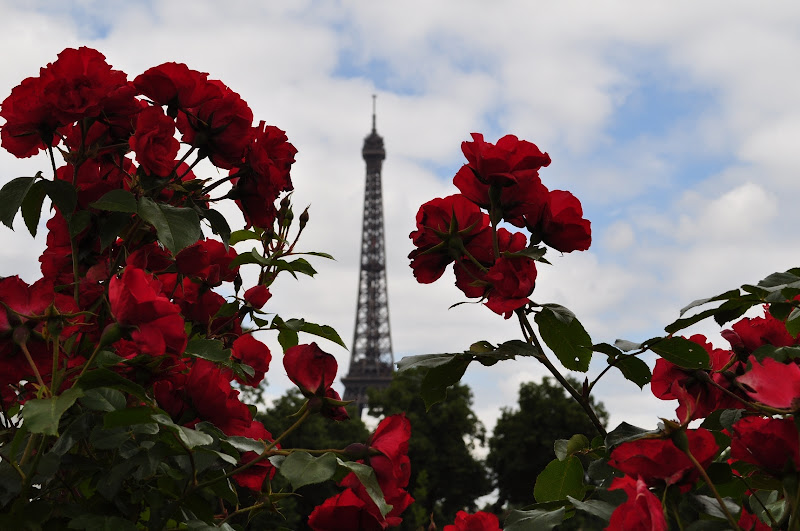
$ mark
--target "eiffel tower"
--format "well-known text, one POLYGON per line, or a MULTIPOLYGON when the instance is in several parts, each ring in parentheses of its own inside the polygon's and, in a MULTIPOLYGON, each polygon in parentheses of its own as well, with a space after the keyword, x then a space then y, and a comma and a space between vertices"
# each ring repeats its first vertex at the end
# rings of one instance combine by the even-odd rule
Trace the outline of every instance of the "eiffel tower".
POLYGON ((367 403, 367 388, 386 388, 391 383, 394 363, 390 332, 387 285, 385 262, 385 244, 382 199, 381 168, 386 155, 382 138, 376 132, 375 96, 373 96, 372 131, 365 139, 362 154, 366 164, 366 183, 365 187, 359 284, 355 326, 349 371, 342 381, 345 387, 344 399, 356 401, 359 417, 367 403))

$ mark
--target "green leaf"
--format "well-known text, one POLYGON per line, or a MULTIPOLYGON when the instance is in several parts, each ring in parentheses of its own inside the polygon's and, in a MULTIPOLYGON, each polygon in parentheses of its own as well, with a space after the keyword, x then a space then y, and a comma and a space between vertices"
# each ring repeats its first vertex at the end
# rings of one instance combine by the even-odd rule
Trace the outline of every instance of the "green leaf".
POLYGON ((605 444, 609 451, 616 446, 625 442, 645 438, 649 438, 660 433, 660 430, 646 430, 630 424, 623 422, 616 428, 608 433, 605 439, 605 444))
POLYGON ((554 446, 555 454, 558 460, 562 461, 575 453, 584 449, 590 448, 590 441, 584 434, 574 434, 569 440, 563 439, 559 439, 555 441, 554 446))
POLYGON ((190 449, 198 446, 211 445, 214 441, 212 436, 194 429, 189 428, 175 424, 169 417, 163 414, 153 414, 152 419, 159 424, 176 434, 186 447, 190 449))
MULTIPOLYGON (((718 501, 713 497, 697 494, 692 494, 689 498, 693 505, 698 508, 701 513, 707 514, 718 518, 725 519, 726 515, 722 510, 718 501)), ((741 507, 733 500, 723 498, 722 500, 730 514, 736 514, 741 511, 741 507)))
POLYGON ((31 235, 35 238, 37 231, 39 222, 44 198, 46 194, 44 181, 37 181, 31 188, 23 200, 21 206, 22 217, 31 235))
POLYGON ((115 242, 122 231, 130 222, 132 216, 128 213, 122 212, 111 212, 109 215, 101 217, 98 219, 101 249, 105 249, 110 245, 115 242))
POLYGON ((25 198, 31 188, 34 184, 37 178, 41 178, 41 172, 38 172, 35 177, 20 177, 13 179, 0 188, 0 222, 13 230, 13 221, 25 198))
POLYGON ((553 501, 564 500, 568 495, 582 500, 586 490, 586 486, 583 481, 584 477, 584 467, 576 456, 570 456, 562 461, 556 459, 550 462, 537 478, 534 488, 534 497, 538 503, 553 501))
POLYGON ((443 353, 441 354, 428 354, 412 356, 406 356, 396 363, 398 371, 403 371, 420 367, 426 367, 430 368, 445 364, 449 362, 454 358, 461 354, 451 354, 443 353))
POLYGON ((712 297, 701 299, 696 300, 681 309, 679 313, 681 316, 689 310, 689 309, 706 304, 709 302, 732 299, 737 297, 741 294, 739 289, 734 289, 725 292, 719 295, 712 297))
POLYGON ((561 311, 557 312, 550 308, 545 308, 536 315, 535 319, 543 340, 558 358, 564 367, 569 370, 584 372, 588 371, 589 365, 592 355, 592 340, 580 322, 573 315, 571 319, 568 314, 561 311))
POLYGON ((556 510, 549 511, 538 509, 528 511, 520 510, 514 510, 510 512, 504 523, 503 529, 506 531, 545 531, 550 530, 560 524, 564 519, 566 508, 562 507, 556 510))
POLYGON ((231 349, 224 349, 224 345, 220 340, 208 339, 193 339, 188 342, 185 351, 187 354, 214 362, 223 362, 231 359, 231 349))
POLYGON ((623 356, 614 364, 621 372, 626 379, 634 383, 641 388, 642 388, 651 381, 652 375, 648 365, 642 360, 635 356, 623 356))
POLYGON ((136 198, 131 192, 123 189, 116 189, 108 192, 95 202, 89 204, 90 207, 100 210, 129 213, 136 213, 138 209, 136 198))
POLYGON ((279 471, 291 484, 294 490, 306 485, 324 482, 332 478, 336 472, 338 464, 335 454, 331 453, 326 453, 319 457, 315 457, 305 452, 293 452, 282 461, 279 471))
POLYGON ((111 428, 154 423, 153 414, 159 411, 147 406, 138 406, 111 411, 104 415, 103 420, 103 424, 104 428, 111 428))
POLYGON ((203 215, 210 225, 213 232, 219 236, 226 248, 229 244, 231 236, 231 229, 224 216, 219 212, 213 209, 203 210, 203 215))
MULTIPOLYGON (((251 451, 260 454, 266 449, 264 442, 240 436, 231 436, 226 439, 234 448, 240 452, 246 452, 251 451)), ((277 457, 283 457, 282 455, 277 457)))
POLYGON ((300 331, 321 337, 329 340, 347 349, 347 347, 338 334, 335 329, 327 325, 323 325, 307 322, 303 322, 302 326, 298 329, 300 331))
POLYGON ((791 272, 777 272, 769 275, 758 283, 759 286, 767 288, 776 287, 782 287, 788 284, 800 281, 800 276, 797 275, 791 272))
POLYGON ((616 508, 616 506, 608 502, 595 499, 585 501, 581 501, 568 495, 567 498, 577 510, 591 514, 600 518, 607 523, 610 519, 611 515, 616 508))
POLYGON ((77 381, 77 386, 84 390, 100 387, 112 387, 116 389, 121 390, 133 395, 142 400, 148 401, 147 395, 143 387, 116 373, 108 369, 100 368, 85 372, 77 381))
POLYGON ((709 355, 703 346, 682 337, 669 337, 655 343, 648 348, 666 360, 680 367, 690 369, 706 369, 710 368, 710 360, 709 355))
POLYGON ((462 355, 452 359, 444 364, 433 367, 428 371, 423 380, 420 393, 425 403, 427 412, 434 404, 442 401, 446 398, 447 388, 460 381, 468 366, 471 361, 471 357, 465 357, 462 355))
POLYGON ((41 433, 47 435, 58 435, 58 428, 61 417, 75 402, 83 393, 81 389, 74 387, 67 390, 59 396, 45 399, 35 399, 27 401, 22 409, 21 414, 25 424, 31 433, 41 433))
POLYGON ((800 332, 800 308, 794 308, 789 315, 786 321, 786 328, 790 335, 797 336, 800 332))
POLYGON ((278 339, 279 343, 284 351, 294 346, 298 345, 299 341, 298 333, 294 331, 287 329, 282 329, 278 335, 278 339))
POLYGON ((592 346, 593 351, 596 352, 603 353, 609 356, 612 360, 622 354, 622 351, 618 348, 607 343, 599 343, 592 346))
POLYGON ((198 241, 202 236, 199 217, 194 210, 187 208, 181 208, 155 202, 147 197, 143 197, 139 199, 138 213, 140 217, 155 227, 160 241, 174 254, 198 241))
POLYGON ((103 387, 87 390, 84 395, 80 400, 81 405, 91 410, 108 412, 118 410, 125 408, 127 402, 123 393, 113 388, 103 387))
POLYGON ((70 237, 74 238, 88 227, 92 221, 92 214, 88 211, 82 210, 75 213, 68 221, 68 225, 70 237))
POLYGON ((69 182, 57 179, 52 181, 48 180, 42 180, 44 188, 53 205, 59 210, 65 219, 69 221, 73 215, 77 206, 77 189, 69 182))
POLYGON ((637 343, 626 340, 620 339, 616 339, 614 344, 617 348, 624 352, 628 352, 639 349, 644 345, 641 343, 637 343))
POLYGON ((350 461, 343 461, 337 457, 338 465, 354 473, 365 488, 373 501, 379 509, 380 513, 384 516, 390 512, 393 507, 386 503, 381 489, 379 485, 373 469, 366 465, 350 461))
POLYGON ((260 238, 258 234, 251 230, 237 230, 232 232, 230 236, 229 243, 230 245, 234 245, 242 241, 253 240, 259 240, 260 238))

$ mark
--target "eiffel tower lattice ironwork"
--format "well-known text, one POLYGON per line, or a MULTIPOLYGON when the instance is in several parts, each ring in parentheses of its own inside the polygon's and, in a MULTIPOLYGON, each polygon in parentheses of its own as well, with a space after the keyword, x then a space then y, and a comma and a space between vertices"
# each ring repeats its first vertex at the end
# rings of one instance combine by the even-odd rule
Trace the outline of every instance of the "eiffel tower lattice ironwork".
POLYGON ((384 388, 391 382, 394 364, 390 330, 385 258, 385 246, 381 174, 382 163, 386 155, 382 137, 377 134, 375 118, 375 95, 373 97, 372 132, 365 138, 362 155, 366 163, 366 181, 364 199, 360 271, 355 327, 348 375, 341 379, 345 387, 344 400, 355 400, 360 415, 367 402, 367 388, 384 388))

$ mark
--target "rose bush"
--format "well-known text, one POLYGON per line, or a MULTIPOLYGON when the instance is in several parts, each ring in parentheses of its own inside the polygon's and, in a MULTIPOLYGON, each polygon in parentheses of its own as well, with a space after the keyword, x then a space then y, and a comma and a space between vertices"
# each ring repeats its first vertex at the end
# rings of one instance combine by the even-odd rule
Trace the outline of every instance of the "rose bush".
MULTIPOLYGON (((454 264, 455 284, 467 296, 506 318, 517 315, 523 338, 496 345, 479 340, 462 353, 425 355, 401 359, 399 369, 426 367, 424 398, 428 406, 443 399, 448 386, 458 381, 473 361, 487 366, 526 355, 541 362, 582 407, 602 435, 591 441, 581 434, 555 443, 555 458, 530 485, 536 503, 507 514, 504 529, 551 529, 579 512, 588 513, 612 530, 651 529, 800 529, 800 443, 795 415, 800 405, 800 268, 771 275, 760 282, 697 301, 684 308, 679 319, 665 327, 666 335, 640 343, 618 340, 615 344, 595 343, 574 314, 559 304, 533 302, 537 267, 550 263, 544 257, 548 247, 564 253, 588 249, 591 243, 590 221, 584 219, 580 201, 568 191, 547 189, 538 172, 552 162, 537 146, 509 135, 492 144, 476 133, 461 147, 468 161, 452 180, 461 193, 424 204, 417 215, 417 228, 410 236, 415 247, 409 256, 417 281, 427 283, 440 280, 450 262, 454 264), (676 420, 663 419, 657 430, 647 430, 624 423, 607 433, 588 400, 596 382, 614 368, 642 389, 649 382, 656 398, 677 401, 676 420), (711 316, 721 327, 762 304, 764 316, 742 318, 720 333, 731 348, 715 348, 702 334, 683 338, 676 333, 711 316), (575 389, 563 375, 562 370, 586 372, 597 355, 605 356, 605 366, 594 379, 575 389), (640 356, 649 350, 659 356, 652 372, 640 356), (511 233, 506 227, 526 228, 527 232, 511 233), (714 302, 718 306, 697 310, 714 302)), ((484 527, 464 514, 450 528, 484 527)))
POLYGON ((52 204, 45 250, 40 258, 42 278, 31 284, 14 275, 0 281, 0 529, 244 529, 259 511, 281 512, 281 500, 293 492, 273 492, 271 480, 280 472, 292 489, 324 481, 336 481, 344 490, 320 506, 310 524, 318 530, 345 524, 380 529, 400 524, 402 512, 413 500, 405 490, 410 472, 407 454, 410 427, 404 418, 386 418, 369 441, 345 449, 301 450, 285 447, 280 441, 312 414, 321 414, 336 422, 348 419, 345 404, 331 387, 337 372, 336 360, 315 343, 299 344, 299 332, 343 344, 334 329, 299 319, 282 319, 270 305, 270 287, 281 273, 314 275, 315 270, 294 248, 309 218, 306 211, 295 219, 288 193, 293 190, 290 172, 296 150, 282 130, 261 122, 254 126, 252 112, 241 96, 219 81, 179 63, 154 66, 130 82, 124 72, 112 69, 100 52, 86 47, 65 50, 36 77, 23 80, 0 105, 0 144, 22 159, 46 151, 52 175, 14 178, 0 189, 0 222, 11 228, 18 211, 30 232, 35 236, 46 196, 52 204), (268 331, 277 334, 288 376, 308 398, 290 429, 277 434, 253 418, 255 407, 243 403, 240 388, 262 383, 275 354, 257 336, 268 331), (215 206, 226 201, 239 205, 245 228, 234 232, 215 206), (201 160, 228 172, 214 180, 196 176, 201 160), (237 253, 236 243, 253 245, 247 252, 237 253))

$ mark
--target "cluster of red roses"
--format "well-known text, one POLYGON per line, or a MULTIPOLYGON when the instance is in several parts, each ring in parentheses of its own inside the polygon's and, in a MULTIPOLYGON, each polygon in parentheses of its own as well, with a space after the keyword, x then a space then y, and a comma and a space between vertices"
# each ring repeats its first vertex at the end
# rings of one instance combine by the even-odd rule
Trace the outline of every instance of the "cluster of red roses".
POLYGON ((462 150, 468 161, 456 174, 453 181, 461 193, 433 200, 422 205, 416 216, 417 230, 409 234, 416 248, 409 255, 416 280, 422 283, 430 283, 440 278, 449 264, 455 262, 456 285, 467 297, 483 299, 491 310, 508 318, 514 310, 527 304, 534 287, 537 274, 534 256, 544 254, 537 247, 541 242, 561 252, 589 249, 591 242, 590 222, 584 218, 580 201, 568 191, 548 190, 542 183, 537 171, 551 163, 550 157, 535 145, 511 135, 504 136, 495 144, 485 142, 481 134, 472 133, 473 142, 462 142, 462 150), (530 238, 521 232, 513 232, 497 225, 502 222, 529 230, 530 238))
MULTIPOLYGON (((48 222, 47 247, 40 258, 42 277, 31 286, 16 276, 0 279, 0 415, 33 398, 58 396, 99 363, 144 388, 154 405, 168 413, 174 423, 190 428, 207 421, 227 435, 271 442, 273 438, 230 383, 257 387, 270 367, 271 350, 244 328, 244 319, 257 316, 270 298, 269 252, 286 254, 289 243, 283 231, 288 202, 274 205, 280 194, 293 189, 289 173, 296 151, 281 130, 263 123, 253 127, 253 113, 241 97, 222 83, 181 64, 167 63, 151 68, 130 82, 125 73, 112 69, 98 51, 86 47, 65 50, 35 78, 25 79, 0 106, 2 146, 17 157, 29 157, 44 149, 50 151, 55 175, 74 196, 74 203, 52 193, 55 214, 48 222), (237 251, 220 241, 200 238, 200 218, 206 218, 217 231, 208 204, 225 198, 234 199, 265 248, 258 284, 230 302, 220 292, 221 288, 238 293, 241 280, 237 251), (204 158, 229 175, 211 186, 196 178, 191 169, 204 158), (227 180, 233 185, 225 197, 211 200, 207 192, 227 180), (180 234, 197 234, 184 245, 174 243, 180 234), (61 151, 65 164, 57 168, 53 150, 61 151), (188 146, 188 152, 178 159, 180 144, 188 146), (211 342, 219 355, 203 351, 211 342), (193 152, 197 159, 191 166, 185 162, 193 152)), ((356 497, 369 515, 384 526, 393 523, 412 500, 402 489, 408 482, 408 421, 399 417, 382 424, 370 441, 366 461, 375 468, 379 483, 393 510, 384 518, 355 476, 345 477, 343 497, 356 497)), ((337 370, 335 358, 312 344, 289 347, 283 360, 288 375, 310 399, 309 409, 336 420, 349 418, 338 395, 331 387, 337 370)), ((233 477, 239 485, 258 492, 276 470, 265 456, 248 450, 238 464, 252 463, 233 477)), ((316 518, 318 522, 337 514, 337 501, 328 501, 316 518)), ((145 405, 131 396, 128 405, 145 405)))
MULTIPOLYGON (((723 432, 730 446, 729 461, 735 470, 738 462, 745 475, 757 473, 780 479, 793 476, 800 470, 800 440, 794 419, 790 415, 800 406, 800 368, 792 356, 780 361, 773 358, 775 348, 800 346, 800 336, 794 337, 787 331, 785 322, 773 316, 765 306, 764 316, 741 319, 721 334, 731 345, 730 349, 714 348, 703 335, 692 335, 689 340, 702 346, 710 357, 709 369, 685 369, 660 357, 656 362, 651 383, 652 393, 662 400, 678 400, 677 416, 682 423, 705 418, 720 410, 742 410, 744 415, 723 432), (747 469, 754 464, 757 470, 747 469)), ((647 488, 675 485, 686 491, 698 480, 697 470, 670 439, 643 439, 622 444, 612 451, 609 464, 626 473, 624 478, 616 480, 611 489, 622 488, 628 495, 628 501, 617 509, 611 519, 611 529, 667 529, 660 501, 647 488)), ((690 451, 705 468, 721 449, 711 432, 702 428, 686 431, 690 451)), ((739 524, 742 529, 768 530, 768 526, 742 508, 739 524)))
POLYGON ((411 433, 410 421, 403 414, 386 417, 378 426, 366 445, 354 444, 348 447, 348 453, 353 456, 361 456, 358 462, 368 464, 374 471, 386 503, 391 505, 391 510, 384 516, 354 473, 350 473, 338 484, 346 489, 327 500, 313 511, 308 520, 309 526, 318 531, 334 531, 344 529, 367 531, 378 531, 402 524, 401 514, 414 500, 405 489, 409 482, 411 470, 408 455, 408 443, 411 433))

